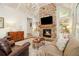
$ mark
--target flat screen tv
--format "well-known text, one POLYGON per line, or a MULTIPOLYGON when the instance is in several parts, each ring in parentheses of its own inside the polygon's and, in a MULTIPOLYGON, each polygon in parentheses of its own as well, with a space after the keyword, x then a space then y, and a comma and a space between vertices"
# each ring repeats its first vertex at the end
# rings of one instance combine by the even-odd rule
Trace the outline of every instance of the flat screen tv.
POLYGON ((52 16, 47 16, 49 17, 45 17, 41 18, 41 25, 43 25, 52 24, 53 22, 52 16))

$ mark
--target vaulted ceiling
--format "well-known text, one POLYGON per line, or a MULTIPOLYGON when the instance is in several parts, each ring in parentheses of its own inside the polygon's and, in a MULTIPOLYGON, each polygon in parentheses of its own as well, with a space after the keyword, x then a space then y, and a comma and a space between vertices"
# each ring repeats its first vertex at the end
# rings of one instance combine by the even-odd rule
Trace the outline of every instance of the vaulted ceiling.
POLYGON ((18 10, 26 14, 31 14, 32 15, 38 13, 39 8, 45 5, 47 5, 47 3, 0 3, 0 6, 14 8, 12 9, 18 10))
MULTIPOLYGON (((28 14, 32 16, 36 16, 38 14, 39 8, 43 6, 49 4, 47 3, 0 3, 0 7, 3 7, 1 6, 6 7, 13 8, 14 10, 18 10, 22 12, 27 15, 28 14)), ((68 8, 72 8, 72 5, 74 5, 69 3, 65 4, 67 3, 62 3, 57 5, 68 7, 68 8)))

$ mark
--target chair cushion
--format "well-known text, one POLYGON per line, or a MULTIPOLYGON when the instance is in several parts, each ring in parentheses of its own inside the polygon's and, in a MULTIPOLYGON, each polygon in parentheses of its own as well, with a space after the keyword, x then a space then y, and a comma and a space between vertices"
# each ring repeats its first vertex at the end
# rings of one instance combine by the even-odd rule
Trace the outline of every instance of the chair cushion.
POLYGON ((38 54, 36 55, 43 56, 62 56, 62 51, 59 51, 57 47, 50 44, 46 44, 42 46, 41 46, 38 51, 38 54))
POLYGON ((7 55, 12 51, 10 46, 8 40, 4 39, 1 39, 0 42, 0 50, 1 50, 7 55))
POLYGON ((67 46, 64 51, 64 55, 69 56, 79 56, 79 41, 76 39, 70 39, 67 46))

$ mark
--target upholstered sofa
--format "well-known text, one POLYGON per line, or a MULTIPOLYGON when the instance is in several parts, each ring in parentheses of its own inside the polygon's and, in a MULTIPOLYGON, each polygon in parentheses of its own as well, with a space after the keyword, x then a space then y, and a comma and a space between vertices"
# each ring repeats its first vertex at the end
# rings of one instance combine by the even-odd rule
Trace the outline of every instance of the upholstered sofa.
POLYGON ((49 44, 45 45, 40 47, 38 51, 38 55, 43 56, 79 56, 79 41, 76 39, 70 39, 67 43, 63 51, 60 51, 57 46, 56 46, 49 44))
POLYGON ((79 40, 75 39, 70 39, 67 45, 64 50, 63 55, 68 56, 79 56, 79 40))

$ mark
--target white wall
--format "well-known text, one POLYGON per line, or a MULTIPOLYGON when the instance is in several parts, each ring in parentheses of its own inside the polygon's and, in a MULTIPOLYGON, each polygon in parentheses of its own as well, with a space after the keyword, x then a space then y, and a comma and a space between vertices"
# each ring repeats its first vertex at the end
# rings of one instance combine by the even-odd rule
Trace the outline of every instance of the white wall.
POLYGON ((0 6, 0 17, 4 17, 4 28, 0 28, 0 38, 2 38, 7 35, 5 34, 9 31, 19 31, 24 30, 25 34, 25 38, 26 36, 27 29, 25 28, 27 28, 26 24, 27 22, 27 18, 25 14, 18 10, 11 8, 7 6, 0 6))

